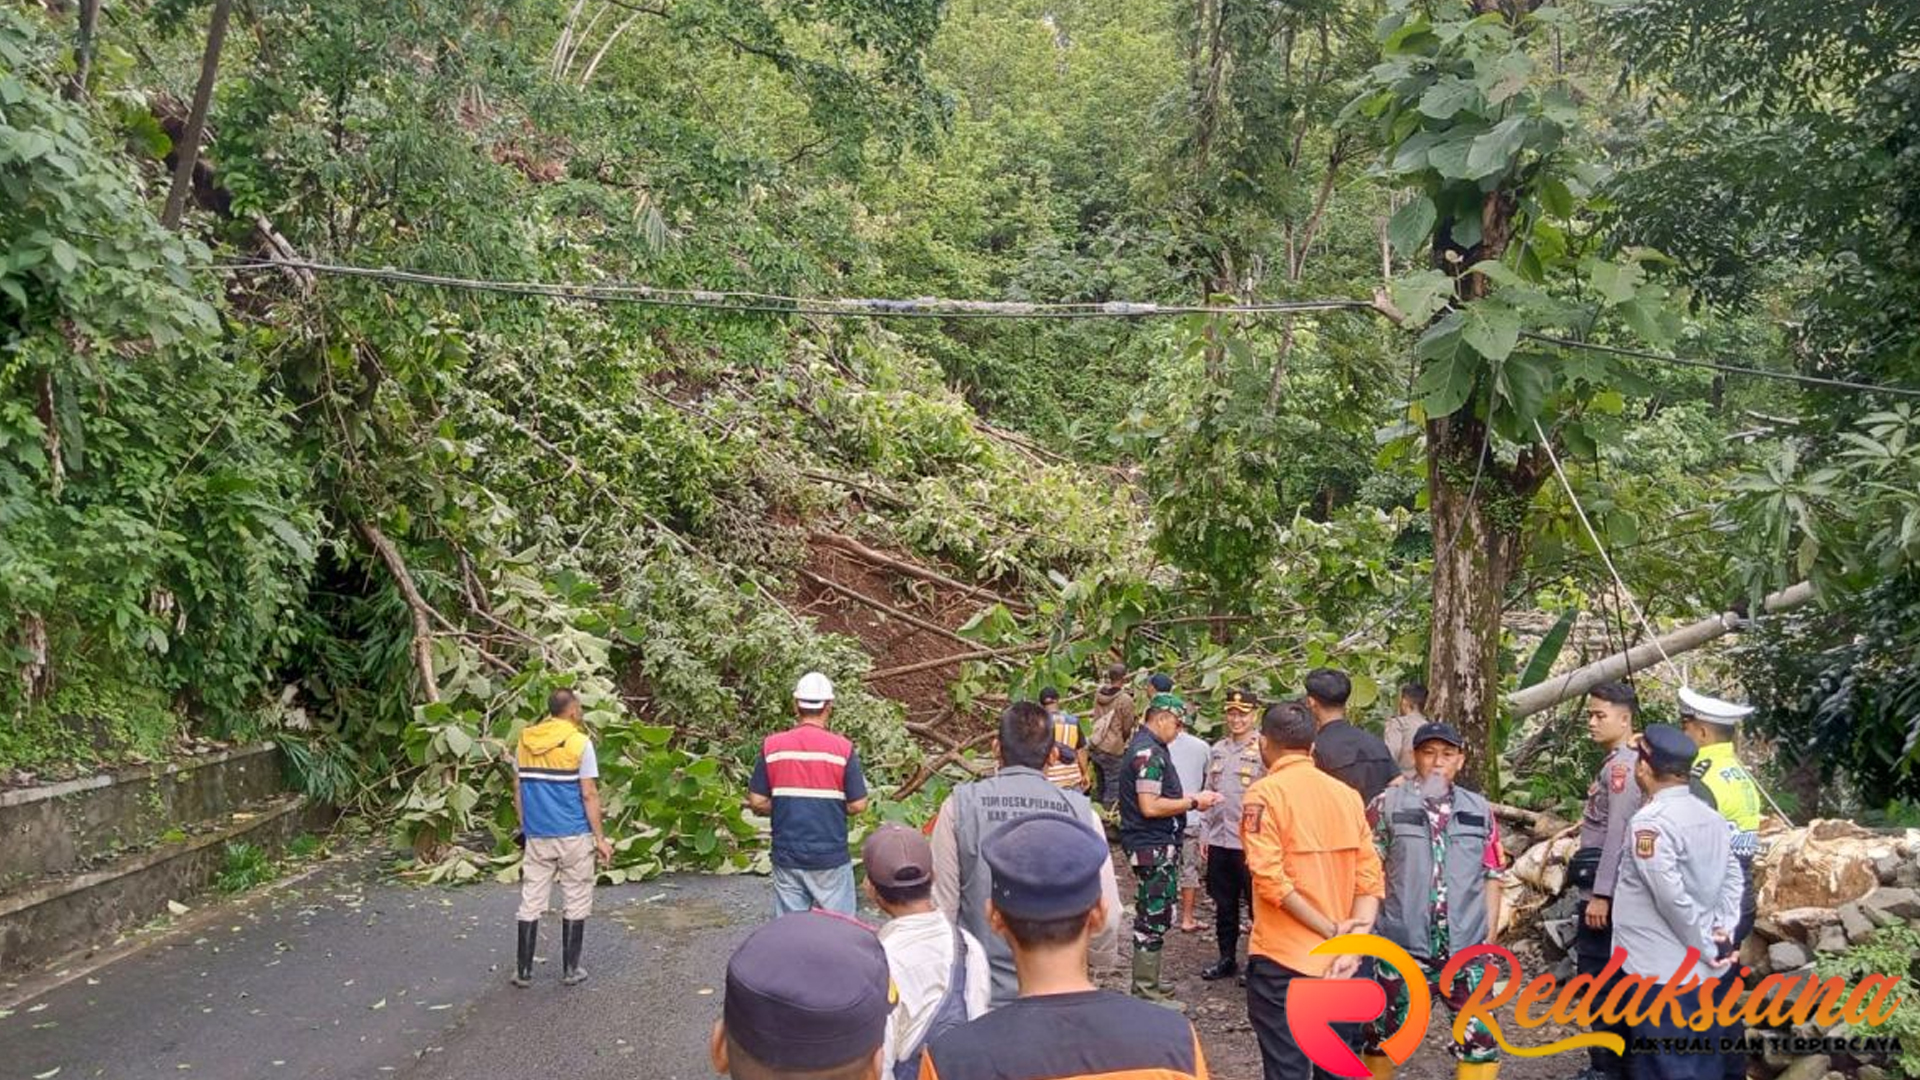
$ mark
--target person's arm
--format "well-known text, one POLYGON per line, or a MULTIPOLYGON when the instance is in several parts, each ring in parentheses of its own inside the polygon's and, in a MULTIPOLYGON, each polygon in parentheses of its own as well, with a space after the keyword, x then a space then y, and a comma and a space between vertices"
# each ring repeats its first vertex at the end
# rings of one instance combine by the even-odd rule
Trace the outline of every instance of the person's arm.
POLYGON ((1504 898, 1503 865, 1498 819, 1489 817, 1489 837, 1483 854, 1488 928, 1487 944, 1497 944, 1504 898))
POLYGON ((933 902, 949 919, 957 921, 961 894, 960 871, 953 811, 954 797, 950 795, 937 812, 930 841, 933 863, 933 902))
POLYGON ((866 810, 869 803, 867 788, 857 751, 849 751, 847 765, 843 777, 844 790, 846 795, 845 811, 848 816, 857 816, 866 810))
POLYGON ((1729 937, 1741 918, 1741 910, 1744 904, 1745 876, 1738 859, 1729 843, 1727 858, 1728 866, 1713 910, 1712 928, 1717 938, 1723 932, 1729 937))
POLYGON ((525 831, 525 819, 520 780, 516 768, 513 783, 512 799, 516 815, 517 830, 524 835, 525 831))
POLYGON ((758 758, 749 783, 748 800, 748 808, 758 815, 765 816, 771 814, 772 810, 771 790, 764 747, 758 758))
MULTIPOLYGON (((1100 872, 1100 884, 1101 894, 1107 905, 1108 915, 1102 927, 1093 937, 1090 952, 1095 967, 1108 968, 1118 965, 1121 915, 1121 903, 1116 874, 1111 855, 1103 862, 1100 872)), ((1090 829, 1105 843, 1105 827, 1090 801, 1083 818, 1090 829)))
POLYGON ((1626 848, 1626 839, 1632 817, 1640 807, 1642 795, 1632 766, 1618 760, 1608 762, 1602 779, 1609 789, 1603 804, 1607 818, 1591 899, 1587 907, 1586 924, 1593 929, 1604 929, 1611 923, 1610 907, 1626 848))
POLYGON ((1138 751, 1147 758, 1139 768, 1135 785, 1138 803, 1143 816, 1152 819, 1179 817, 1195 809, 1206 810, 1222 799, 1218 792, 1203 792, 1194 796, 1183 795, 1171 797, 1162 794, 1166 784, 1166 775, 1173 768, 1170 756, 1163 750, 1158 752, 1138 751))
POLYGON ((613 849, 605 837, 603 829, 601 806, 597 789, 597 780, 584 777, 579 781, 586 817, 594 839, 596 851, 601 863, 611 863, 613 849))
POLYGON ((1241 829, 1244 854, 1256 898, 1266 904, 1285 909, 1310 926, 1332 928, 1333 924, 1318 913, 1299 893, 1286 867, 1286 844, 1287 824, 1281 804, 1269 801, 1265 792, 1251 789, 1244 799, 1241 829))

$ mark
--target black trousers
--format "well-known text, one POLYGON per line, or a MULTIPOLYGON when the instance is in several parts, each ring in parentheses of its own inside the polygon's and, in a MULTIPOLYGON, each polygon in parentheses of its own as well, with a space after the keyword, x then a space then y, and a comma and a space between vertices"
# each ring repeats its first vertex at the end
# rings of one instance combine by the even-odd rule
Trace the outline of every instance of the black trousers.
MULTIPOLYGON (((1755 901, 1753 889, 1752 861, 1750 857, 1740 861, 1744 880, 1742 913, 1732 936, 1733 947, 1737 950, 1751 931, 1755 920, 1755 901)), ((1745 1080, 1750 1062, 1747 1054, 1730 1052, 1723 1057, 1723 1080, 1745 1080)), ((1737 1019, 1723 1031, 1728 1040, 1743 1040, 1746 1035, 1746 1029, 1743 1022, 1737 1019)), ((1738 972, 1739 965, 1736 959, 1733 971, 1738 972)))
POLYGON ((1215 907, 1216 939, 1220 958, 1231 961, 1236 959, 1240 932, 1242 904, 1250 905, 1252 898, 1251 884, 1244 851, 1240 849, 1209 845, 1207 849, 1207 860, 1205 880, 1207 892, 1215 907))
MULTIPOLYGON (((1604 969, 1613 951, 1611 928, 1595 930, 1588 927, 1585 920, 1586 902, 1581 902, 1576 911, 1575 961, 1577 974, 1598 976, 1604 969)), ((1628 1044, 1628 1053, 1620 1056, 1607 1048, 1588 1047, 1589 1066, 1592 1070, 1620 1080, 1631 1075, 1631 1033, 1624 1024, 1608 1024, 1596 1021, 1593 1031, 1610 1032, 1619 1036, 1628 1044)), ((1597 989, 1592 999, 1597 1005, 1606 1001, 1606 996, 1619 979, 1617 975, 1597 989)))
MULTIPOLYGON (((1261 1052, 1264 1080, 1311 1080, 1317 1070, 1293 1037, 1286 1018, 1286 1004, 1291 983, 1298 978, 1312 978, 1280 965, 1265 956, 1250 956, 1247 968, 1248 1016, 1261 1052)), ((1333 1031, 1350 1046, 1358 1046, 1361 1024, 1333 1024, 1333 1031)))
MULTIPOLYGON (((1676 1021, 1669 1010, 1664 1010, 1644 1023, 1633 1025, 1631 1043, 1633 1080, 1720 1080, 1728 1055, 1718 1051, 1729 1034, 1727 1028, 1716 1023, 1699 1033, 1676 1021)), ((1684 1019, 1690 1019, 1699 1004, 1699 990, 1676 995, 1684 1019)))

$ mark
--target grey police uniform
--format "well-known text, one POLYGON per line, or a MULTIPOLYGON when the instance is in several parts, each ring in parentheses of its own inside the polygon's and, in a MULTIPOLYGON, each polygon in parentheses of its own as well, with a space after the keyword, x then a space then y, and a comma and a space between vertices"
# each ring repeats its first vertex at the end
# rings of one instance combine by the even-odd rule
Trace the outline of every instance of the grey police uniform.
MULTIPOLYGON (((1739 916, 1742 878, 1724 819, 1681 786, 1659 790, 1632 816, 1630 848, 1622 863, 1612 908, 1614 945, 1627 951, 1623 971, 1664 983, 1672 979, 1707 978, 1726 972, 1700 963, 1676 975, 1689 949, 1697 949, 1705 959, 1717 956, 1714 930, 1731 932, 1739 916)), ((1636 1080, 1718 1077, 1724 1060, 1718 1053, 1686 1053, 1643 1043, 1632 1054, 1636 1080)), ((1718 1025, 1700 1033, 1672 1024, 1669 1016, 1634 1025, 1635 1040, 1717 1040, 1724 1035, 1718 1025)), ((1698 990, 1679 995, 1688 1020, 1698 1004, 1698 990)))
MULTIPOLYGON (((934 898, 936 905, 984 945, 992 976, 991 1008, 998 1008, 1018 998, 1017 978, 1008 944, 987 925, 986 904, 991 892, 992 872, 982 852, 982 839, 1001 825, 1039 813, 1060 813, 1081 821, 1104 842, 1104 830, 1086 795, 1057 786, 1036 769, 1009 765, 993 776, 955 786, 939 812, 931 840, 935 863, 934 898)), ((1095 963, 1108 964, 1116 962, 1120 905, 1111 859, 1101 870, 1101 885, 1109 906, 1107 922, 1091 943, 1095 963)))
MULTIPOLYGON (((1638 755, 1631 743, 1615 750, 1602 762, 1588 792, 1580 823, 1579 846, 1571 867, 1571 882, 1578 887, 1582 905, 1576 910, 1575 937, 1576 973, 1600 976, 1613 952, 1614 940, 1612 926, 1596 928, 1587 926, 1585 904, 1595 897, 1613 901, 1632 817, 1644 799, 1635 774, 1638 755)), ((1589 1071, 1609 1077, 1625 1077, 1628 1068, 1627 1058, 1604 1047, 1589 1047, 1589 1071)), ((1594 1031, 1614 1033, 1625 1040, 1629 1033, 1624 1025, 1596 1024, 1594 1031)), ((1611 979, 1601 996, 1611 988, 1611 979)))

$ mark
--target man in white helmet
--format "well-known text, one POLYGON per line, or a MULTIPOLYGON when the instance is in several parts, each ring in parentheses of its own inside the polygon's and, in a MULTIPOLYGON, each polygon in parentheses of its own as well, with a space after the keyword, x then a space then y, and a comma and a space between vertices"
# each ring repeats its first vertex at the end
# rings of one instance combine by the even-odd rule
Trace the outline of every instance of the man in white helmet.
POLYGON ((818 908, 851 916, 856 912, 856 897, 848 840, 847 818, 862 812, 868 804, 867 790, 856 749, 848 738, 827 729, 835 698, 832 684, 825 674, 810 671, 799 680, 794 693, 798 724, 765 739, 750 782, 748 804, 755 813, 772 816, 772 854, 776 916, 818 908))
MULTIPOLYGON (((1699 747, 1690 775, 1693 794, 1719 811, 1729 824, 1732 850, 1742 873, 1743 891, 1740 917, 1725 947, 1731 952, 1737 951, 1752 927, 1756 915, 1752 870, 1758 847, 1758 831, 1764 807, 1762 795, 1751 774, 1736 755, 1735 738, 1737 725, 1756 710, 1751 706, 1730 702, 1684 687, 1677 692, 1682 729, 1699 747)), ((1724 1066, 1725 1080, 1744 1080, 1748 1063, 1746 1054, 1728 1054, 1724 1066)), ((1744 1034, 1744 1029, 1735 1025, 1729 1036, 1737 1038, 1744 1034)))

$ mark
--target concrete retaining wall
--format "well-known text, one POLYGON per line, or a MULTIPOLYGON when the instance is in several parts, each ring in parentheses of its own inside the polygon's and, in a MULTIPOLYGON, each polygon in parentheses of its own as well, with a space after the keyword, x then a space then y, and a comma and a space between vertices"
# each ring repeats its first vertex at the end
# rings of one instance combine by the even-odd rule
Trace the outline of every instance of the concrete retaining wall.
POLYGON ((0 893, 47 874, 79 871, 152 843, 173 827, 217 819, 239 806, 274 797, 283 787, 277 749, 267 743, 38 787, 0 792, 0 893))
POLYGON ((0 897, 0 973, 15 972, 90 948, 101 946, 166 911, 169 900, 187 900, 205 888, 224 864, 226 843, 242 841, 277 852, 288 839, 302 832, 325 826, 332 816, 296 795, 286 795, 223 827, 121 859, 102 869, 54 878, 0 897))

